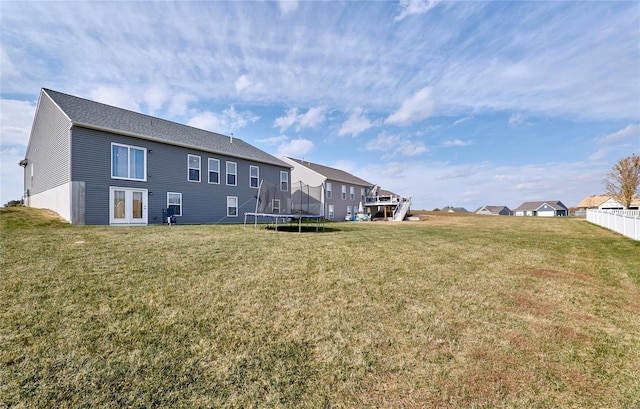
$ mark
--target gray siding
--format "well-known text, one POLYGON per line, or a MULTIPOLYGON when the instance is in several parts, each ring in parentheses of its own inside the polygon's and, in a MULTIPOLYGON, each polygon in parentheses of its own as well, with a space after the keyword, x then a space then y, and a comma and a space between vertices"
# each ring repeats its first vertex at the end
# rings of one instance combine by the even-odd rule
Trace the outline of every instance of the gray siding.
POLYGON ((343 221, 347 214, 347 207, 351 205, 352 211, 352 215, 356 214, 361 200, 361 188, 366 188, 367 189, 371 186, 364 186, 346 183, 333 180, 328 180, 324 183, 332 183, 332 197, 326 199, 326 205, 325 214, 327 218, 329 214, 329 205, 334 205, 334 216, 332 220, 343 221), (346 186, 346 200, 342 200, 342 185, 346 186), (354 199, 350 200, 350 187, 354 187, 354 199))
POLYGON ((177 217, 177 223, 243 223, 243 213, 254 211, 258 189, 250 188, 249 165, 259 166, 259 177, 269 184, 279 184, 280 171, 290 171, 289 167, 282 167, 186 148, 79 127, 73 127, 72 132, 72 181, 85 182, 85 224, 109 224, 109 186, 115 186, 147 189, 149 193, 148 202, 148 220, 150 224, 162 222, 162 211, 167 205, 167 192, 182 193, 182 216, 177 217), (111 179, 111 142, 139 147, 147 149, 147 181, 136 181, 111 179), (188 154, 198 155, 201 159, 201 182, 188 182, 188 154), (209 158, 220 159, 220 184, 208 184, 208 162, 209 158), (226 161, 237 162, 237 186, 226 186, 226 161), (237 196, 239 208, 237 217, 227 217, 227 196, 237 196))
POLYGON ((28 163, 25 169, 24 178, 25 192, 28 188, 30 195, 38 194, 69 182, 70 178, 70 168, 69 164, 70 154, 70 139, 69 135, 70 121, 64 114, 51 100, 46 94, 42 93, 36 113, 28 147, 25 157, 28 163), (35 166, 33 180, 31 180, 31 165, 35 166))

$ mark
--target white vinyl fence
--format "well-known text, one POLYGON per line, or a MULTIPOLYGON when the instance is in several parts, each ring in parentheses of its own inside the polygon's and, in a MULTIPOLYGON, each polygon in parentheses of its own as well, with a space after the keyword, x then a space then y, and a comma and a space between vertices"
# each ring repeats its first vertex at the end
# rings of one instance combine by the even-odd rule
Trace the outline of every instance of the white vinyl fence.
POLYGON ((636 240, 640 240, 640 210, 609 210, 587 209, 587 213, 586 215, 587 221, 617 232, 625 236, 636 240))

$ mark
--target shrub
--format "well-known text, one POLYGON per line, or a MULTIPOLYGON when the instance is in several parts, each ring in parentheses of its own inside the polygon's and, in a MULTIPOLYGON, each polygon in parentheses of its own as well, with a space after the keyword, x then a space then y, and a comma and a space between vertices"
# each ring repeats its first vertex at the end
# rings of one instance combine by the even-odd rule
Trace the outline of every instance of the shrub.
POLYGON ((22 199, 18 200, 12 200, 5 204, 4 207, 13 207, 24 206, 24 200, 22 199))

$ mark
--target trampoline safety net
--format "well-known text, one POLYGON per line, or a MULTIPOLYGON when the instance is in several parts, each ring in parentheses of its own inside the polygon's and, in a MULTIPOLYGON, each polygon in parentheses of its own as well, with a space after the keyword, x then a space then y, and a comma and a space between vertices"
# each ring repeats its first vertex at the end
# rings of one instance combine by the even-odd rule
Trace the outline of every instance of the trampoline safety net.
POLYGON ((310 186, 299 181, 292 184, 290 193, 286 191, 282 191, 279 184, 269 186, 263 181, 260 185, 256 205, 255 214, 281 215, 324 216, 323 202, 324 186, 310 186))
POLYGON ((323 199, 324 189, 324 185, 316 186, 310 186, 300 181, 292 184, 291 195, 292 206, 291 211, 292 214, 324 216, 323 199))

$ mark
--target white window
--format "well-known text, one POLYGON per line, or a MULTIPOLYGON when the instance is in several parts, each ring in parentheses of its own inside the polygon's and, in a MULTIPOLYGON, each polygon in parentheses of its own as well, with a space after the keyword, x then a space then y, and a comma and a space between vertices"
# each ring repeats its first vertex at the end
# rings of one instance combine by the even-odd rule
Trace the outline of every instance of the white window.
POLYGON ((332 184, 331 182, 327 182, 326 187, 326 193, 327 199, 333 198, 332 197, 332 184))
POLYGON ((288 172, 284 171, 281 171, 280 174, 281 191, 287 191, 289 190, 288 183, 288 172))
POLYGON ((34 163, 31 163, 30 170, 30 186, 33 187, 34 175, 34 163))
POLYGON ((364 204, 365 203, 366 191, 366 189, 365 188, 361 188, 361 200, 364 204))
POLYGON ((346 187, 347 186, 343 185, 341 187, 341 196, 343 200, 346 200, 346 187))
POLYGON ((208 179, 208 183, 215 184, 219 184, 220 182, 220 161, 217 159, 209 158, 208 161, 208 172, 209 174, 208 179))
POLYGON ((329 205, 328 208, 328 217, 329 219, 333 219, 334 217, 334 205, 329 205))
POLYGON ((238 199, 237 197, 227 196, 227 216, 230 217, 237 217, 238 215, 238 199))
POLYGON ((200 182, 201 164, 201 160, 200 156, 188 154, 188 181, 196 182, 200 182))
POLYGON ((352 202, 355 198, 355 188, 352 186, 350 186, 350 199, 352 202))
POLYGON ((226 184, 232 186, 236 186, 237 184, 237 165, 235 162, 231 162, 227 161, 226 164, 226 184))
POLYGON ((259 168, 260 167, 251 165, 250 168, 250 187, 253 188, 258 188, 259 186, 259 168))
POLYGON ((174 192, 167 192, 167 208, 173 210, 173 215, 178 216, 182 216, 182 194, 174 192))
POLYGON ((111 146, 111 177, 114 179, 122 179, 146 181, 146 149, 137 147, 112 143, 111 146))
POLYGON ((273 213, 277 214, 280 213, 280 199, 273 199, 272 202, 272 209, 273 213))
POLYGON ((347 215, 350 216, 351 216, 352 212, 352 208, 351 206, 347 206, 347 215))

